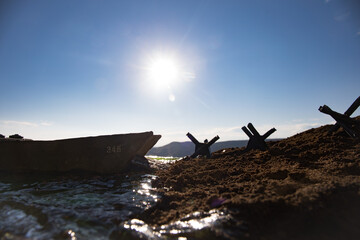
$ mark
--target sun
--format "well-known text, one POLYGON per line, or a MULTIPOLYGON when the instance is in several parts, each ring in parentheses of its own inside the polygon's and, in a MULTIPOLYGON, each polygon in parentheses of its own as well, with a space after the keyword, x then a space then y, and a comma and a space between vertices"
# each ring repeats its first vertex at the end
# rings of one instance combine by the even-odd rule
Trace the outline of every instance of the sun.
POLYGON ((192 61, 184 61, 184 55, 183 55, 176 51, 153 50, 155 51, 150 51, 141 58, 142 59, 138 69, 141 77, 139 88, 152 95, 162 99, 166 96, 169 101, 173 102, 177 101, 179 94, 186 88, 187 84, 195 79, 195 74, 192 65, 193 65, 192 61))
POLYGON ((161 88, 170 88, 174 86, 179 79, 179 66, 175 59, 167 56, 158 56, 150 60, 147 70, 148 78, 151 84, 152 84, 156 87, 161 88))

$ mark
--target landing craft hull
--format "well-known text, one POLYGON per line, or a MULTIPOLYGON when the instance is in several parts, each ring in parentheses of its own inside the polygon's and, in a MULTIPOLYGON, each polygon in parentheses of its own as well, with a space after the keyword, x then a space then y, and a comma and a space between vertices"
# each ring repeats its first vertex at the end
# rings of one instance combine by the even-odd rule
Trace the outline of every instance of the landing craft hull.
POLYGON ((37 141, 22 139, 0 139, 0 171, 15 172, 64 172, 76 170, 103 173, 113 173, 122 172, 130 163, 135 156, 144 156, 156 143, 162 137, 159 135, 154 135, 152 131, 151 132, 137 133, 110 135, 47 141, 37 141))

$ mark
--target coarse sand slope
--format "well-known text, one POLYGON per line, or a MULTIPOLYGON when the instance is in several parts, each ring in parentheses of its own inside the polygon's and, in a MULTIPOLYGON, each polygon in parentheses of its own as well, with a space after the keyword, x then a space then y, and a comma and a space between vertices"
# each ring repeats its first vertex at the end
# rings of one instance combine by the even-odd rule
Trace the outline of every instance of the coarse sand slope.
POLYGON ((248 239, 360 239, 360 140, 351 138, 341 129, 333 133, 329 133, 330 125, 309 130, 280 141, 267 143, 269 149, 265 151, 253 150, 244 153, 244 148, 234 148, 221 150, 214 153, 211 159, 201 158, 185 158, 172 164, 166 169, 160 169, 155 173, 159 176, 154 185, 163 196, 157 205, 147 210, 139 217, 149 223, 156 225, 167 224, 195 211, 208 211, 215 208, 229 212, 232 217, 232 227, 241 229, 241 238, 248 239))

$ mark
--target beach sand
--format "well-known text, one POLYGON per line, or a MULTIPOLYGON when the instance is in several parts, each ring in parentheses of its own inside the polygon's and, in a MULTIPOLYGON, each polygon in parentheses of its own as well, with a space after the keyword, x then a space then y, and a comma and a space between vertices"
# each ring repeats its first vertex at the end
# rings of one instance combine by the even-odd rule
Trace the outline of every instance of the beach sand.
POLYGON ((253 150, 243 153, 244 148, 236 148, 220 150, 214 153, 211 159, 201 158, 186 158, 170 165, 167 169, 158 170, 156 174, 158 178, 153 184, 163 196, 156 206, 147 210, 139 217, 148 223, 155 225, 167 224, 196 211, 204 212, 214 209, 223 210, 231 214, 232 219, 229 223, 234 230, 239 229, 239 235, 220 233, 221 237, 239 239, 360 239, 360 140, 351 138, 341 129, 334 133, 327 133, 332 126, 327 125, 319 128, 309 130, 280 141, 267 143, 269 149, 265 151, 253 150))

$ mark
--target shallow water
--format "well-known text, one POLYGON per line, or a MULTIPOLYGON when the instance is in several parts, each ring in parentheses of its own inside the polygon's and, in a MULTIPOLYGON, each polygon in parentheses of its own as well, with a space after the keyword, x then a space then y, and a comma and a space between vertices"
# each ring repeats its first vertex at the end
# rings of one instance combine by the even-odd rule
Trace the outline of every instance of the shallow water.
POLYGON ((69 176, 32 176, 6 175, 0 177, 0 236, 11 235, 39 239, 63 238, 94 239, 108 239, 109 234, 115 226, 128 219, 133 214, 138 213, 151 206, 158 200, 158 196, 151 188, 151 181, 155 179, 154 175, 145 174, 141 175, 129 176, 69 176))
POLYGON ((0 239, 7 239, 27 239, 126 239, 133 238, 160 239, 164 238, 177 239, 186 239, 186 235, 201 231, 204 232, 198 238, 206 238, 208 231, 203 229, 214 229, 215 223, 228 217, 223 213, 214 211, 209 213, 193 213, 180 221, 163 226, 157 227, 150 226, 140 220, 131 217, 156 204, 160 197, 151 185, 156 175, 135 173, 130 175, 97 176, 91 175, 43 175, 39 176, 29 175, 18 175, 0 174, 0 239))

